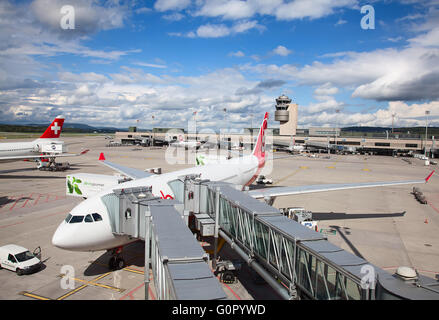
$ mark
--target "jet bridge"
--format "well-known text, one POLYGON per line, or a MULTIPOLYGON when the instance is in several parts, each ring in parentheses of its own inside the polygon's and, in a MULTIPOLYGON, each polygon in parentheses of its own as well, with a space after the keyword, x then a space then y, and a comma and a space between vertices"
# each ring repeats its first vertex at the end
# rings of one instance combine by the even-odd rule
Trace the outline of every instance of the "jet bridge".
POLYGON ((158 300, 207 300, 226 299, 226 296, 219 282, 208 266, 209 257, 200 246, 186 225, 184 217, 183 205, 175 200, 165 200, 151 196, 151 188, 141 188, 136 188, 113 190, 114 194, 106 195, 102 199, 109 211, 114 234, 128 236, 145 240, 145 298, 148 298, 149 276, 149 265, 151 264, 154 282, 158 300))
POLYGON ((392 275, 362 259, 328 242, 326 236, 308 228, 282 215, 279 210, 253 198, 233 185, 227 183, 204 181, 196 177, 186 177, 170 184, 177 198, 183 198, 186 211, 190 211, 195 217, 207 214, 215 223, 215 245, 219 236, 223 237, 240 256, 285 299, 303 298, 307 299, 340 300, 410 299, 439 299, 439 281, 418 274, 414 277, 392 275))
MULTIPOLYGON (((282 215, 279 210, 253 198, 233 184, 203 180, 195 175, 182 177, 168 183, 174 192, 175 200, 165 200, 152 197, 150 188, 137 188, 118 190, 102 198, 109 212, 114 234, 150 240, 145 242, 145 266, 149 266, 150 255, 155 284, 159 299, 225 299, 224 292, 208 267, 208 257, 201 248, 187 226, 190 217, 198 221, 199 228, 206 225, 207 235, 213 235, 217 246, 219 235, 284 299, 359 300, 404 299, 439 299, 439 281, 417 274, 408 276, 392 275, 362 259, 328 242, 326 236, 308 228, 282 215)), ((213 263, 215 268, 217 251, 215 247, 213 263)))

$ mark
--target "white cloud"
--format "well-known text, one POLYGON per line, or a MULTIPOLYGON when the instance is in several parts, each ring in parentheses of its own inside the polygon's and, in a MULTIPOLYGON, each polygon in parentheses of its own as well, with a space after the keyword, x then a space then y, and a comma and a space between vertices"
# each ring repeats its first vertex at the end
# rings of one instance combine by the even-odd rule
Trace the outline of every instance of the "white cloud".
POLYGON ((191 0, 157 0, 154 5, 154 8, 159 11, 177 10, 181 10, 186 8, 191 4, 191 0))
POLYGON ((342 25, 347 23, 347 21, 340 18, 334 25, 337 26, 342 25))
POLYGON ((73 3, 65 0, 34 0, 30 6, 30 8, 36 19, 43 25, 50 28, 50 31, 57 33, 61 36, 70 37, 76 34, 81 35, 93 33, 99 30, 107 30, 122 27, 128 15, 128 7, 117 2, 107 2, 107 5, 98 6, 95 1, 89 0, 77 0, 73 3), (60 28, 60 21, 63 16, 60 11, 64 5, 72 5, 74 9, 75 19, 75 29, 66 31, 60 28))
POLYGON ((166 65, 162 64, 156 64, 140 62, 136 62, 132 64, 137 65, 139 66, 153 68, 166 69, 167 67, 166 65))
POLYGON ((196 32, 196 36, 203 38, 215 38, 227 36, 231 34, 231 30, 226 26, 222 24, 219 25, 207 24, 199 27, 196 32))
POLYGON ((336 10, 342 8, 356 8, 357 4, 357 0, 316 0, 312 1, 306 0, 294 0, 290 1, 278 0, 273 0, 269 1, 263 0, 248 0, 244 1, 236 0, 206 0, 196 2, 198 7, 195 13, 196 16, 219 17, 232 20, 250 18, 256 15, 270 15, 275 17, 279 20, 288 20, 308 18, 313 19, 318 18, 332 14, 336 10))
POLYGON ((427 32, 417 36, 408 40, 412 46, 433 47, 439 47, 439 26, 437 26, 427 32))
POLYGON ((292 51, 281 45, 280 45, 272 51, 272 53, 278 55, 283 56, 287 56, 292 53, 292 51))
POLYGON ((401 49, 380 49, 368 52, 345 52, 332 61, 327 63, 316 61, 311 64, 302 67, 286 64, 281 66, 260 64, 255 66, 249 65, 241 66, 242 69, 262 74, 269 77, 282 75, 287 79, 301 85, 321 85, 329 82, 338 87, 342 87, 353 90, 353 97, 383 101, 389 100, 394 101, 401 100, 412 101, 426 99, 434 100, 439 98, 439 48, 408 47, 401 49))
POLYGON ((235 52, 231 52, 230 51, 229 56, 239 57, 243 57, 246 55, 241 51, 239 50, 235 52))
POLYGON ((338 93, 338 88, 334 87, 331 83, 328 82, 324 84, 315 89, 314 93, 318 96, 322 96, 333 95, 338 93))
POLYGON ((199 26, 196 31, 191 31, 186 33, 176 32, 169 33, 170 36, 174 36, 194 38, 198 37, 201 38, 219 38, 237 34, 244 33, 252 29, 256 29, 260 31, 264 30, 266 28, 259 24, 256 20, 248 21, 245 20, 237 22, 231 26, 227 26, 226 24, 207 24, 199 26))
POLYGON ((178 21, 182 20, 185 16, 182 14, 178 12, 174 12, 174 13, 162 16, 165 20, 172 21, 178 21))

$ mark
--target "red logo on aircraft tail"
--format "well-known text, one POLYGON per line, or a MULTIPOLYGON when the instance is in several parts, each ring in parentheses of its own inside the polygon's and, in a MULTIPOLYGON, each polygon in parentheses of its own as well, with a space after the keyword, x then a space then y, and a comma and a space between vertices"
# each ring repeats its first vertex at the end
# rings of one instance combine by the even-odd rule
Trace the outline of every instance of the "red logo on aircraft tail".
POLYGON ((59 116, 57 117, 56 117, 45 131, 45 132, 39 137, 44 139, 47 138, 59 138, 59 137, 61 133, 64 121, 64 118, 59 116))

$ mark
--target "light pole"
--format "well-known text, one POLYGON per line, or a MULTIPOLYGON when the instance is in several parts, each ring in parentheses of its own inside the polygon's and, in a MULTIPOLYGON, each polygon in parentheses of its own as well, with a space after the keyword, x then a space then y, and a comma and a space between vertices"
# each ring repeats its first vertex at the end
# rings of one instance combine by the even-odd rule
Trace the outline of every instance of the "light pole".
POLYGON ((336 114, 336 121, 335 136, 335 148, 337 151, 337 131, 338 127, 337 129, 338 125, 338 115, 340 111, 341 110, 337 109, 335 110, 336 114))
POLYGON ((392 136, 394 133, 394 119, 396 115, 396 113, 392 113, 392 136))
POLYGON ((431 111, 427 110, 425 111, 426 119, 426 124, 425 139, 424 156, 426 156, 427 152, 427 146, 428 138, 427 134, 428 122, 428 116, 430 112, 431 111))
POLYGON ((194 112, 193 113, 194 118, 195 130, 195 138, 196 142, 198 140, 197 131, 197 126, 196 121, 197 111, 196 111, 194 112))
POLYGON ((152 115, 152 122, 151 120, 152 126, 152 131, 153 135, 152 146, 156 145, 155 144, 155 136, 154 125, 154 121, 155 117, 156 116, 152 115))

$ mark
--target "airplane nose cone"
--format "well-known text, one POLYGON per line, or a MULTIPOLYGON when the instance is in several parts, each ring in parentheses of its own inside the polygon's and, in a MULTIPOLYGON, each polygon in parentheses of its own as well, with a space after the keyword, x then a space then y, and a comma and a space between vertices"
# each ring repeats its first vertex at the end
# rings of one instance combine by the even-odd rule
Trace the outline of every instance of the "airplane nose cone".
POLYGON ((57 247, 62 248, 63 248, 63 243, 61 234, 60 229, 60 227, 58 227, 54 234, 52 238, 52 244, 57 247))
POLYGON ((67 231, 63 222, 57 229, 54 234, 52 238, 52 244, 57 247, 63 249, 70 249, 70 247, 69 243, 70 243, 68 235, 68 229, 67 231))

